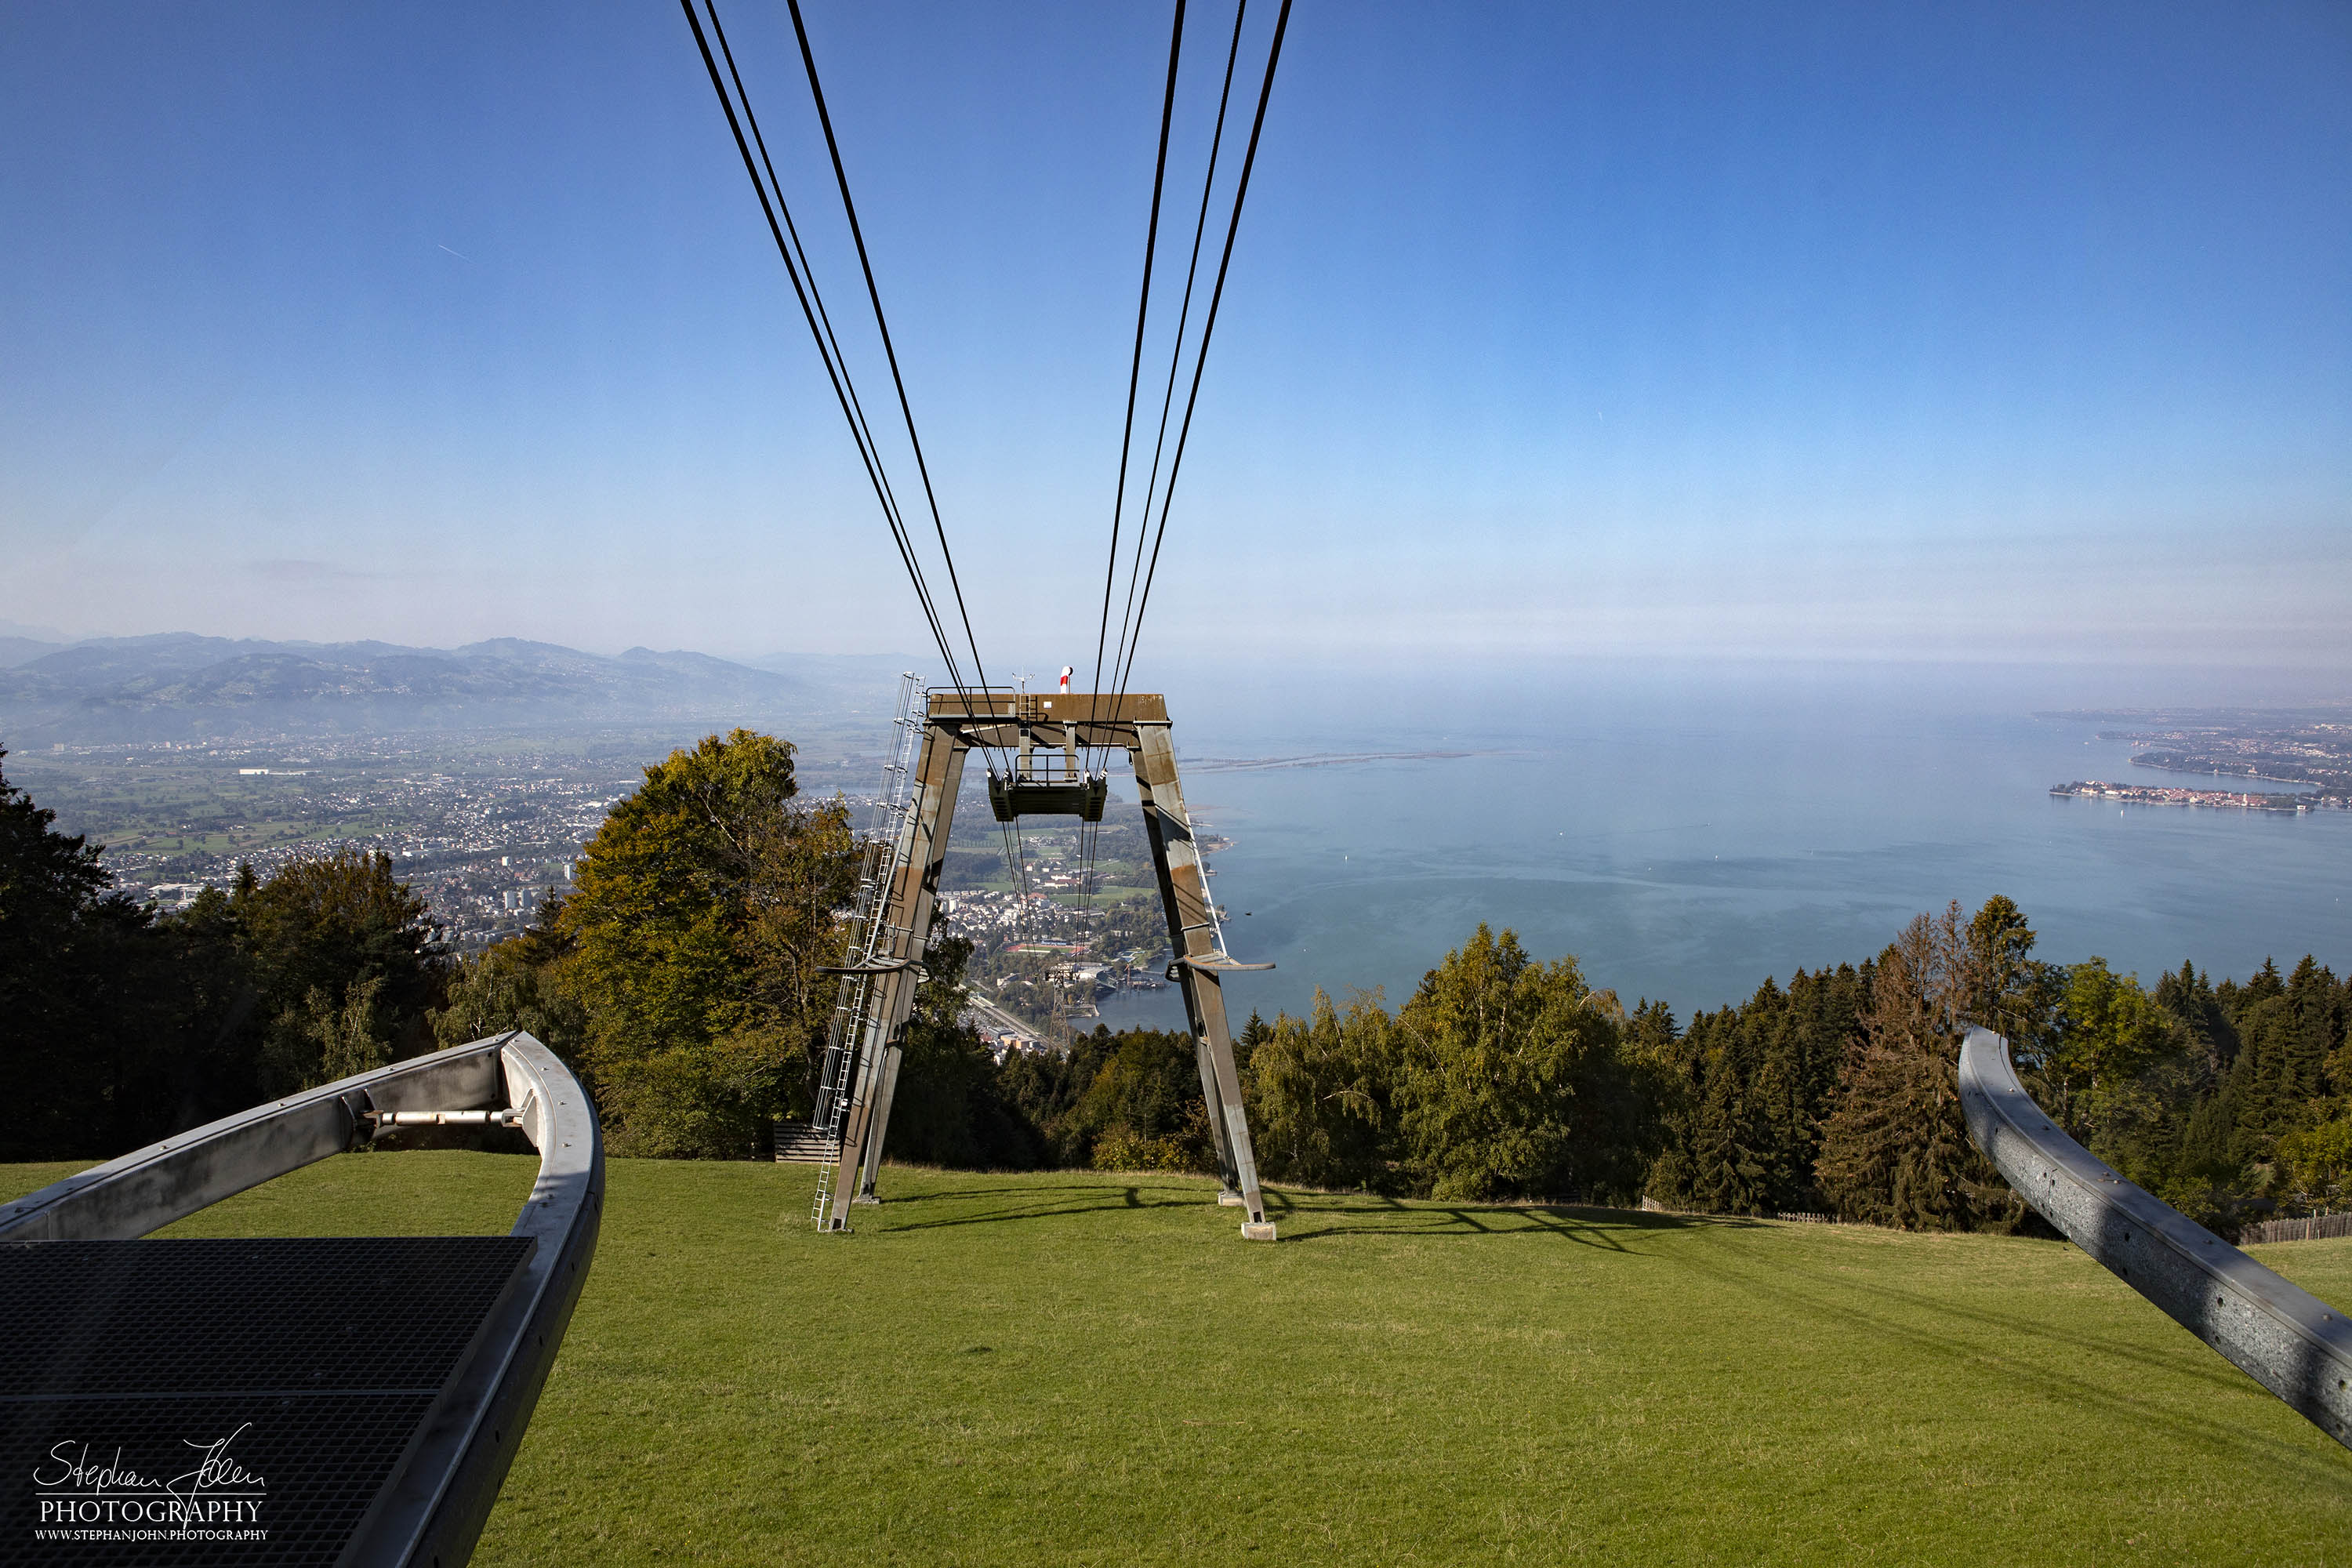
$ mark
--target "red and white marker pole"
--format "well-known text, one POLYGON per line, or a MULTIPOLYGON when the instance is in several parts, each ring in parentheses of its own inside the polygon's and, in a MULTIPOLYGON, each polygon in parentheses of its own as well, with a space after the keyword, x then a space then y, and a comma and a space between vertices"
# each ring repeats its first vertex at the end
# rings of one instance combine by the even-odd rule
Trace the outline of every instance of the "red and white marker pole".
POLYGON ((1074 671, 1074 667, 1065 667, 1060 674, 1059 689, 1061 694, 1067 695, 1070 690, 1070 683, 1074 671))

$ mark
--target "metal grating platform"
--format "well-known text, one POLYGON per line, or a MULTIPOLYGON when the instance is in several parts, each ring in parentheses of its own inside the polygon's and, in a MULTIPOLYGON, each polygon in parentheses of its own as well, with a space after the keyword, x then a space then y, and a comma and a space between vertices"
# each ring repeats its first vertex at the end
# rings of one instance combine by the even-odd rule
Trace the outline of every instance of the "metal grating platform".
POLYGON ((31 1564, 110 1563, 328 1564, 337 1558, 533 1249, 528 1237, 0 1242, 0 1561, 31 1564), (221 1456, 243 1473, 201 1474, 207 1446, 228 1438, 221 1456), (59 1531, 133 1532, 84 1539, 43 1534, 59 1531))

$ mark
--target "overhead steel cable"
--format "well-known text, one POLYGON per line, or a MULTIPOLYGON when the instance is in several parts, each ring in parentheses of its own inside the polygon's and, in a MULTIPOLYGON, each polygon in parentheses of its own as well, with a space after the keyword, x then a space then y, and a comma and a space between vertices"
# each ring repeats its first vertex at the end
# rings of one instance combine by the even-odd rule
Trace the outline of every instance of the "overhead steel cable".
MULTIPOLYGON (((829 326, 812 304, 813 276, 803 284, 804 255, 795 263, 796 228, 788 242, 789 210, 779 184, 772 195, 744 133, 743 121, 752 116, 747 95, 740 119, 691 0, 681 0, 681 5, 787 274, 869 479, 951 680, 961 693, 969 690, 887 482, 878 450, 871 447, 845 362, 838 362, 829 326), (785 223, 779 223, 779 209, 785 213, 785 223)), ((720 27, 714 8, 709 12, 714 33, 720 27)), ((734 74, 730 52, 728 69, 734 74)), ((763 142, 760 160, 766 160, 763 142)))
POLYGON ((1283 0, 1268 52, 1265 70, 1237 184, 1228 228, 1195 362, 1185 410, 1161 502, 1150 564, 1147 568, 1118 690, 1122 697, 1131 670, 1166 531, 1166 526, 1196 405, 1208 353, 1222 300, 1293 2, 1283 0))
POLYGON ((1145 249, 1115 497, 1113 520, 1098 631, 1094 691, 1100 692, 1104 652, 1108 638, 1108 614, 1114 590, 1135 410, 1143 353, 1167 160, 1179 75, 1186 0, 1176 0, 1169 56, 1145 249))
MULTIPOLYGON (((1114 671, 1123 664, 1130 669, 1129 636, 1135 619, 1137 581, 1143 565, 1142 546, 1147 534, 1164 449, 1173 391, 1180 371, 1207 219, 1212 205, 1232 89, 1246 15, 1247 0, 1236 0, 1234 21, 1223 76, 1208 158, 1185 274, 1185 285, 1173 339, 1142 511, 1142 525, 1137 530, 1135 562, 1130 568, 1114 671)), ((1097 858, 1097 828, 1089 826, 1084 874, 1091 887, 1097 858)), ((1120 674, 1115 707, 1122 700, 1129 677, 1120 674)))
POLYGON ((814 270, 782 190, 782 186, 721 22, 716 11, 714 0, 703 0, 705 8, 767 177, 768 184, 774 191, 786 234, 798 258, 823 332, 822 353, 828 346, 833 363, 839 363, 856 432, 866 450, 877 454, 875 465, 886 512, 900 530, 904 530, 904 514, 878 456, 880 450, 847 367, 847 359, 830 319, 814 270))
POLYGON ((845 213, 857 253, 869 300, 944 561, 982 689, 987 689, 984 664, 979 652, 920 442, 860 225, 798 0, 787 0, 812 96, 824 133, 845 213))
MULTIPOLYGON (((1132 353, 1100 616, 1095 668, 1088 708, 1088 721, 1097 720, 1108 637, 1108 615, 1114 594, 1141 361, 1145 346, 1159 225, 1165 185, 1166 167, 1180 69, 1186 8, 1185 0, 1175 1, 1132 353)), ((1089 910, 1099 824, 1083 823, 1081 828, 1081 903, 1089 910)), ((1108 745, 1087 748, 1107 766, 1108 745)), ((1149 518, 1149 491, 1143 513, 1149 518)))
POLYGON ((1026 916, 1025 902, 1026 890, 1025 871, 1014 844, 1013 830, 1016 824, 1010 822, 999 822, 998 828, 1007 868, 1009 894, 1014 900, 1014 936, 1017 941, 1026 916))
MULTIPOLYGON (((911 539, 906 535, 905 516, 880 456, 880 448, 847 368, 848 362, 831 321, 814 268, 789 207, 758 121, 713 0, 702 1, 771 186, 775 192, 777 207, 803 272, 824 333, 821 354, 829 344, 832 360, 839 365, 856 429, 866 449, 874 454, 873 464, 887 514, 897 534, 908 541, 901 549, 911 554, 911 539)), ((950 652, 943 646, 950 679, 970 710, 971 695, 950 652)), ((930 602, 927 581, 917 585, 935 623, 937 613, 930 602)), ((944 642, 943 627, 934 627, 944 642)))
POLYGON ((1185 287, 1169 358, 1169 365, 1143 508, 1143 526, 1139 527, 1117 650, 1112 660, 1114 676, 1124 662, 1143 563, 1143 545, 1148 533, 1152 501, 1157 494, 1174 387, 1180 373, 1206 221, 1212 204, 1230 96, 1246 12, 1247 0, 1237 0, 1234 24, 1228 50, 1185 278, 1185 287))

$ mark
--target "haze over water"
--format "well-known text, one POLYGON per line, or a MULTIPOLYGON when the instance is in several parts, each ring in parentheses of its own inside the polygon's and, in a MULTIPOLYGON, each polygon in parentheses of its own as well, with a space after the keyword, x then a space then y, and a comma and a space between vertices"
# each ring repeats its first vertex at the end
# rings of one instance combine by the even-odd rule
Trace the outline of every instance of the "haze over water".
MULTIPOLYGON (((1235 841, 1212 860, 1232 952, 1279 967, 1227 983, 1236 1014, 1305 1011, 1318 985, 1343 1003, 1352 987, 1382 987, 1393 1005, 1481 921, 1513 928, 1538 959, 1574 952, 1591 984, 1668 1001, 1679 1018, 1746 997, 1768 976, 1873 956, 1913 914, 2007 893, 2040 932, 2039 957, 2068 963, 2096 954, 2147 981, 2188 957, 2220 977, 2313 952, 2341 971, 2352 958, 2352 813, 2281 814, 2104 805, 2051 798, 2051 785, 2084 778, 2216 786, 2214 778, 2133 767, 2130 744, 2093 738, 2128 722, 2053 717, 2057 708, 2321 700, 2338 693, 2318 676, 2200 678, 2168 673, 1779 664, 1722 668, 1601 665, 1535 676, 1227 683, 1171 697, 1194 816, 1235 841), (1221 767, 1218 761, 1422 751, 1469 752, 1467 756, 1277 767, 1221 767)), ((1181 1023, 1173 988, 1118 999, 1103 1013, 1111 1027, 1181 1023)))

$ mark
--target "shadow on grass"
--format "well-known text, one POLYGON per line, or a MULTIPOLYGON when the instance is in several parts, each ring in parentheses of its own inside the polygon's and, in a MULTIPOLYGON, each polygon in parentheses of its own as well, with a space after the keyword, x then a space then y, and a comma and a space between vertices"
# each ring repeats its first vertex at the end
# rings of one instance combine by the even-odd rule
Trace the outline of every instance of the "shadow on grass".
MULTIPOLYGON (((2315 1431, 2323 1449, 2221 1417, 2187 1414, 2052 1364, 2060 1358, 2107 1357, 2137 1375, 2152 1373, 2187 1380, 2220 1394, 2261 1394, 2258 1387, 2218 1360, 2170 1355, 2136 1344, 1888 1285, 1850 1279, 1826 1279, 1742 1268, 1733 1256, 1705 1247, 1675 1249, 1671 1259, 1794 1318, 1896 1346, 1920 1364, 1938 1363, 2000 1379, 2019 1390, 2097 1412, 2122 1432, 2158 1430, 2182 1441, 2225 1447, 2250 1444, 2319 1488, 2341 1485, 2345 1458, 2315 1431), (2032 1365, 2016 1355, 2026 1341, 2046 1348, 2032 1365)), ((1451 1204, 1364 1194, 1268 1190, 1263 1195, 1284 1244, 1401 1237, 1475 1239, 1541 1234, 1611 1252, 1639 1256, 1638 1240, 1651 1234, 1756 1230, 1770 1223, 1747 1216, 1684 1215, 1587 1206, 1451 1204)), ((1211 1205, 1211 1191, 1196 1181, 1149 1183, 1072 1180, 1048 1184, 1020 1183, 943 1189, 890 1200, 893 1206, 1023 1196, 1035 1201, 889 1227, 905 1231, 1211 1205)))
MULTIPOLYGON (((1585 1246, 1626 1252, 1624 1238, 1641 1233, 1699 1228, 1751 1228, 1760 1222, 1742 1216, 1688 1215, 1576 1205, 1499 1205, 1444 1204, 1367 1194, 1291 1193, 1267 1187, 1264 1192, 1267 1218, 1276 1221, 1282 1243, 1406 1237, 1503 1237, 1543 1232, 1585 1246)), ((892 1232, 1016 1223, 1108 1213, 1129 1214, 1138 1210, 1213 1206, 1207 1189, 1195 1179, 1156 1185, 1104 1181, 948 1187, 887 1200, 886 1211, 921 1204, 970 1203, 998 1197, 1031 1199, 979 1212, 887 1224, 892 1232)))
MULTIPOLYGON (((1915 1310, 1932 1312, 1995 1331, 2029 1333, 2037 1339, 2081 1352, 2124 1360, 2155 1372, 2192 1378, 2214 1388, 2240 1392, 2260 1386, 2192 1336, 2181 1344, 2196 1343, 2202 1353, 2175 1358, 2138 1344, 2036 1323, 2021 1323, 2018 1319, 1883 1285, 1854 1282, 1851 1288, 1915 1310)), ((2160 1314, 2160 1310, 2142 1300, 2139 1304, 2160 1314)))
POLYGON ((1096 1182, 1042 1188, 1032 1185, 982 1190, 960 1189, 886 1200, 884 1234, 998 1224, 1015 1223, 1098 1213, 1128 1214, 1145 1209, 1214 1206, 1203 1204, 1198 1187, 1156 1189, 1168 1196, 1145 1197, 1146 1188, 1131 1184, 1115 1187, 1096 1182), (1099 1200, 1091 1202, 1046 1199, 1040 1203, 995 1208, 985 1213, 898 1223, 887 1218, 890 1210, 905 1205, 947 1199, 965 1200, 1010 1193, 1088 1194, 1099 1200))
MULTIPOLYGON (((1112 1184, 1106 1180, 1051 1184, 1030 1183, 992 1187, 958 1187, 887 1198, 887 1205, 893 1207, 946 1201, 964 1202, 978 1198, 1009 1194, 1060 1192, 1072 1193, 1102 1193, 1112 1184)), ((1203 1189, 1194 1185, 1174 1190, 1198 1193, 1203 1189)))
POLYGON ((1953 1326, 1941 1331, 1803 1288, 1803 1276, 1765 1277, 1735 1267, 1719 1255, 1681 1254, 1675 1263, 1773 1304, 1791 1315, 1901 1346, 1915 1356, 1998 1376, 2022 1390, 2106 1413, 2120 1434, 2162 1429, 2179 1438, 2221 1446, 2254 1444, 2274 1463, 2292 1466, 2315 1488, 2341 1486, 2345 1456, 2314 1428, 2323 1450, 2226 1420, 2183 1414, 2048 1364, 2023 1365, 1998 1342, 1998 1334, 2040 1341, 2064 1353, 2108 1355, 2138 1369, 2189 1379, 2221 1391, 2267 1395, 2257 1384, 2211 1365, 2192 1365, 2135 1347, 2061 1331, 2026 1318, 1956 1306, 1950 1300, 1865 1282, 1841 1279, 1837 1290, 1871 1296, 1953 1326))
POLYGON ((1761 1222, 1744 1216, 1681 1215, 1570 1205, 1532 1205, 1455 1204, 1368 1195, 1307 1194, 1297 1197, 1269 1188, 1265 1193, 1268 1217, 1276 1219, 1284 1242, 1380 1238, 1397 1236, 1481 1237, 1547 1233, 1580 1245, 1627 1252, 1623 1238, 1636 1234, 1698 1229, 1751 1229, 1761 1222), (1322 1218, 1321 1228, 1295 1230, 1297 1215, 1310 1225, 1322 1218), (1373 1220, 1372 1224, 1348 1224, 1349 1217, 1373 1220))

